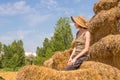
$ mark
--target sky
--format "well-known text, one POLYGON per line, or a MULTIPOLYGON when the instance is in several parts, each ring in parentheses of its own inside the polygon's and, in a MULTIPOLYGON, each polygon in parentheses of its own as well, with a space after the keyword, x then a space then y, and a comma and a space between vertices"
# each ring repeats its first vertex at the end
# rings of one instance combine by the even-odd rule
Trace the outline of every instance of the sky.
MULTIPOLYGON (((74 17, 81 15, 85 17, 88 21, 94 14, 93 7, 96 2, 100 0, 0 0, 0 42, 7 45, 11 44, 14 40, 22 40, 24 44, 24 45, 25 52, 30 52, 35 54, 37 46, 42 47, 42 44, 45 38, 49 38, 50 39, 52 35, 53 36, 55 24, 56 24, 58 19, 61 17, 65 17, 76 16, 74 17)), ((75 34, 76 29, 75 31, 74 27, 71 27, 73 35, 74 34, 75 34)))

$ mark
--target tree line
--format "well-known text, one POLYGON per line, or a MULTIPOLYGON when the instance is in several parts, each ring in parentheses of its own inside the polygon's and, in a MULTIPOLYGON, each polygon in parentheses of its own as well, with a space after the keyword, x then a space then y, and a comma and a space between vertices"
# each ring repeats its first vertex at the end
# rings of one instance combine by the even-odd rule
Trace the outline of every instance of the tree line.
POLYGON ((16 68, 16 67, 20 67, 24 65, 25 65, 25 52, 23 47, 23 43, 22 40, 18 40, 17 42, 16 40, 11 43, 13 44, 7 45, 3 44, 3 46, 1 42, 0 44, 0 53, 1 51, 0 56, 0 68, 13 68, 14 71, 16 68))
POLYGON ((67 18, 60 18, 57 22, 54 29, 55 29, 53 36, 50 39, 46 38, 45 38, 43 43, 43 47, 39 47, 39 45, 36 50, 36 56, 31 55, 27 56, 25 56, 25 51, 23 47, 23 43, 22 40, 20 40, 16 41, 16 40, 11 43, 13 44, 7 45, 0 43, 0 68, 8 68, 6 67, 13 68, 15 71, 16 67, 20 67, 25 65, 28 64, 33 64, 33 63, 37 65, 42 65, 44 61, 48 59, 53 55, 55 51, 64 51, 64 50, 69 48, 71 47, 71 43, 73 39, 72 31, 71 31, 69 19, 67 18))

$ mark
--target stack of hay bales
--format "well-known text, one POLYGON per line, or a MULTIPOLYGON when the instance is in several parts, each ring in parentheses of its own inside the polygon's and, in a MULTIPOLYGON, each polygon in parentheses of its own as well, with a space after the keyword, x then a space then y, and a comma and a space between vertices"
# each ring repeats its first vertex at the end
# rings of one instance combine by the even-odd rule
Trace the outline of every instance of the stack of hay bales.
POLYGON ((89 52, 90 56, 90 59, 96 61, 97 61, 111 65, 117 67, 119 70, 120 68, 120 63, 119 65, 120 59, 120 0, 101 0, 95 4, 94 8, 95 16, 92 18, 91 19, 87 24, 90 28, 89 27, 91 34, 91 47, 89 52))
POLYGON ((44 62, 44 66, 52 68, 59 70, 62 70, 66 67, 67 63, 67 62, 72 51, 72 49, 68 49, 70 50, 65 50, 64 52, 56 51, 58 52, 54 52, 56 53, 52 56, 53 57, 48 60, 44 62))
POLYGON ((90 55, 90 59, 96 61, 97 61, 111 65, 116 67, 120 69, 120 35, 110 35, 108 36, 103 38, 91 46, 89 53, 90 55))
POLYGON ((97 3, 96 4, 94 8, 94 12, 96 13, 94 17, 91 18, 87 24, 90 28, 89 27, 91 34, 91 45, 93 44, 102 38, 110 34, 120 34, 120 25, 119 27, 120 23, 120 8, 118 4, 119 2, 120 4, 120 1, 118 0, 101 0, 97 3))
POLYGON ((108 10, 118 5, 119 0, 101 0, 94 5, 94 10, 95 14, 96 14, 103 10, 108 10))
POLYGON ((21 69, 18 73, 16 77, 16 80, 119 80, 120 78, 120 71, 118 69, 108 65, 104 64, 98 62, 98 63, 91 61, 89 62, 87 62, 83 63, 81 67, 82 69, 70 71, 57 71, 49 68, 36 66, 34 65, 30 66, 26 66, 21 69))
POLYGON ((120 70, 115 67, 102 63, 98 62, 91 61, 87 61, 85 62, 81 65, 81 69, 93 69, 97 70, 98 74, 101 76, 101 80, 119 80, 120 78, 120 70))

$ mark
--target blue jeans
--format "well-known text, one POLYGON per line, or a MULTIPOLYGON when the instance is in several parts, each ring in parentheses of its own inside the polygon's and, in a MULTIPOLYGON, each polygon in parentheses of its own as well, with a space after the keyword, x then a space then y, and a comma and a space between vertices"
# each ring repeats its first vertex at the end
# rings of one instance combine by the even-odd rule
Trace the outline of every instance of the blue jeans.
POLYGON ((65 71, 74 70, 78 69, 83 62, 84 61, 88 60, 88 56, 86 55, 84 55, 82 56, 76 60, 75 64, 73 65, 68 65, 65 69, 65 71))

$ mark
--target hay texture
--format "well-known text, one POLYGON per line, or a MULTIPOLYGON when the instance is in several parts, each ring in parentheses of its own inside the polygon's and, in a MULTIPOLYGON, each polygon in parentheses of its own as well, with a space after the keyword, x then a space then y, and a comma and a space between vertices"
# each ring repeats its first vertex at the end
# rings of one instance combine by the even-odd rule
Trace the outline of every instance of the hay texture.
POLYGON ((103 38, 91 46, 89 53, 90 55, 90 60, 92 60, 101 62, 117 67, 119 70, 120 68, 120 35, 110 35, 108 36, 103 38))
POLYGON ((16 77, 16 80, 89 80, 87 79, 92 80, 101 80, 100 77, 96 71, 97 70, 90 69, 86 69, 75 71, 67 71, 69 72, 63 71, 57 71, 49 68, 36 66, 34 65, 30 66, 26 66, 21 69, 18 73, 16 77), (91 77, 92 76, 94 77, 91 77))
POLYGON ((26 66, 21 69, 20 70, 17 75, 16 78, 16 80, 119 80, 120 78, 120 71, 118 69, 108 65, 97 62, 89 61, 84 63, 83 63, 81 67, 81 69, 70 71, 59 71, 52 69, 44 67, 35 66, 35 65, 30 66, 26 66))
MULTIPOLYGON (((90 19, 87 23, 87 24, 89 27, 89 29, 91 33, 91 46, 93 44, 102 38, 110 34, 120 34, 120 25, 119 27, 120 23, 120 7, 116 6, 113 8, 108 9, 110 10, 103 10, 99 12, 90 19)), ((106 2, 105 5, 105 6, 109 6, 107 3, 107 2, 112 1, 114 1, 116 5, 117 3, 118 5, 118 1, 117 0, 102 0, 98 3, 101 4, 103 4, 103 1, 106 2)))
POLYGON ((51 59, 46 60, 43 65, 50 68, 53 68, 53 58, 49 58, 51 59))
POLYGON ((16 77, 17 72, 0 72, 0 80, 11 80, 15 80, 15 75, 16 77), (4 79, 2 79, 2 78, 3 78, 4 79))
POLYGON ((65 50, 64 52, 56 51, 58 52, 54 52, 56 53, 52 56, 53 57, 48 60, 44 62, 44 66, 52 68, 59 70, 63 70, 67 65, 67 61, 68 61, 70 54, 71 56, 72 49, 68 49, 70 50, 65 50))
POLYGON ((93 69, 97 70, 98 73, 101 77, 100 76, 101 80, 119 80, 120 78, 120 70, 112 66, 108 65, 107 65, 103 63, 92 61, 88 61, 84 62, 81 66, 81 69, 93 69))
POLYGON ((94 5, 94 10, 95 14, 96 14, 103 10, 108 10, 117 6, 118 6, 118 4, 119 0, 101 0, 94 5))

